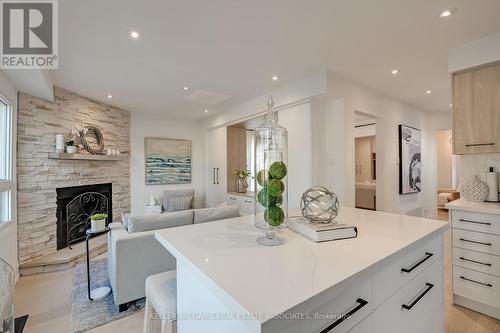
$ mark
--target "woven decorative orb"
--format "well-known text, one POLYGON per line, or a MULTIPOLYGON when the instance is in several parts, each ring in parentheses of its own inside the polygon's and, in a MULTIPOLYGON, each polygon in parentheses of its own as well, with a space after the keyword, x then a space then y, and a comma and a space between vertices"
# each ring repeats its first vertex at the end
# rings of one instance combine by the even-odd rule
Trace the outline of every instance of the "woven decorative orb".
POLYGON ((300 206, 304 217, 313 223, 328 223, 335 219, 339 210, 339 202, 336 194, 330 191, 326 188, 322 186, 314 186, 303 193, 300 206))

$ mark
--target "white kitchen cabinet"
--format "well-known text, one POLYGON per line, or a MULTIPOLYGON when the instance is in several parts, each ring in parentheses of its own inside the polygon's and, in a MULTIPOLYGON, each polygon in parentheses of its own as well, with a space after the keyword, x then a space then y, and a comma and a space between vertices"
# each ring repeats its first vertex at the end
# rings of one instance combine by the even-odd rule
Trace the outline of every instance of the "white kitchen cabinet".
POLYGON ((226 201, 227 185, 227 152, 227 128, 224 127, 213 129, 208 131, 206 135, 206 159, 207 163, 206 174, 206 207, 212 207, 226 201))
POLYGON ((495 318, 500 319, 500 205, 495 203, 467 202, 463 198, 447 204, 450 214, 450 220, 452 224, 453 286, 454 303, 488 315, 495 318))
POLYGON ((339 219, 355 225, 366 235, 354 239, 316 244, 286 228, 281 235, 288 241, 281 247, 263 247, 254 240, 263 232, 254 226, 253 217, 249 216, 196 225, 193 229, 171 228, 158 231, 154 237, 177 258, 177 308, 179 313, 201 315, 198 320, 178 319, 178 333, 282 333, 344 333, 348 332, 361 333, 411 332, 444 333, 444 310, 442 232, 448 229, 448 225, 443 222, 377 212, 369 212, 342 206, 339 219), (192 244, 203 244, 203 251, 192 244))
POLYGON ((236 205, 239 207, 240 213, 243 216, 248 215, 252 215, 254 211, 254 201, 253 196, 249 196, 249 193, 244 194, 242 193, 228 193, 227 198, 227 203, 232 205, 236 205))

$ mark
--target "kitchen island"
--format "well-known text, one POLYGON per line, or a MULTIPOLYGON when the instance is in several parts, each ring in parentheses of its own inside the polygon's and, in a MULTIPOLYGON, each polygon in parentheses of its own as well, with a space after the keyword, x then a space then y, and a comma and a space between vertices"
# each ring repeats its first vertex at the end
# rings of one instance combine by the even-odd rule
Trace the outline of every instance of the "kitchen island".
POLYGON ((255 240, 263 233, 253 225, 253 216, 249 216, 156 231, 156 238, 177 260, 177 308, 179 333, 202 333, 313 332, 444 332, 444 312, 442 234, 448 227, 448 223, 428 219, 341 207, 337 222, 357 225, 359 233, 357 238, 316 244, 288 229, 281 234, 287 241, 285 245, 274 247, 261 246, 255 240))

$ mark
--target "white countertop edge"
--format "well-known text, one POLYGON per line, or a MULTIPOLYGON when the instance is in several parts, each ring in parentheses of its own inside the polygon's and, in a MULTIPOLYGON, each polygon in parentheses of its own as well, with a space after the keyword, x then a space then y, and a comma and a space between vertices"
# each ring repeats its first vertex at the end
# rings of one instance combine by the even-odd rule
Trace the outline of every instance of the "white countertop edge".
POLYGON ((495 214, 500 214, 500 203, 484 202, 477 202, 467 201, 462 198, 457 200, 456 200, 446 204, 445 207, 451 210, 459 210, 464 211, 475 212, 495 214))
MULTIPOLYGON (((216 292, 225 298, 231 301, 231 306, 234 306, 244 312, 250 314, 253 312, 245 308, 228 293, 214 282, 209 276, 177 250, 160 235, 159 230, 155 232, 155 237, 175 258, 188 266, 192 270, 198 273, 201 278, 208 284, 212 286, 216 292)), ((446 223, 422 237, 379 260, 367 266, 359 271, 327 288, 316 293, 317 295, 330 289, 337 288, 348 280, 366 273, 369 274, 369 270, 375 270, 380 265, 390 260, 399 253, 406 250, 408 248, 424 242, 431 238, 436 236, 451 228, 450 223, 446 223)), ((271 318, 267 318, 264 320, 254 319, 262 323, 264 323, 273 319, 271 318)), ((279 313, 285 313, 285 312, 293 309, 293 307, 280 310, 279 313)), ((308 301, 305 298, 300 304, 308 301)))

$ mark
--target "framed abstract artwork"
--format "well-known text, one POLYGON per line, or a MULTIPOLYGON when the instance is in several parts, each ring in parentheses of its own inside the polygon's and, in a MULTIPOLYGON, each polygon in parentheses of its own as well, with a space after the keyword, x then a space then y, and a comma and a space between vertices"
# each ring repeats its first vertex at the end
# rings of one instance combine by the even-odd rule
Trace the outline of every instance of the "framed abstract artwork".
POLYGON ((405 125, 399 125, 399 194, 406 194, 417 193, 421 191, 422 173, 421 148, 421 130, 405 125))
POLYGON ((145 179, 146 185, 161 185, 182 184, 191 183, 192 172, 191 161, 191 140, 155 138, 145 138, 145 179))

